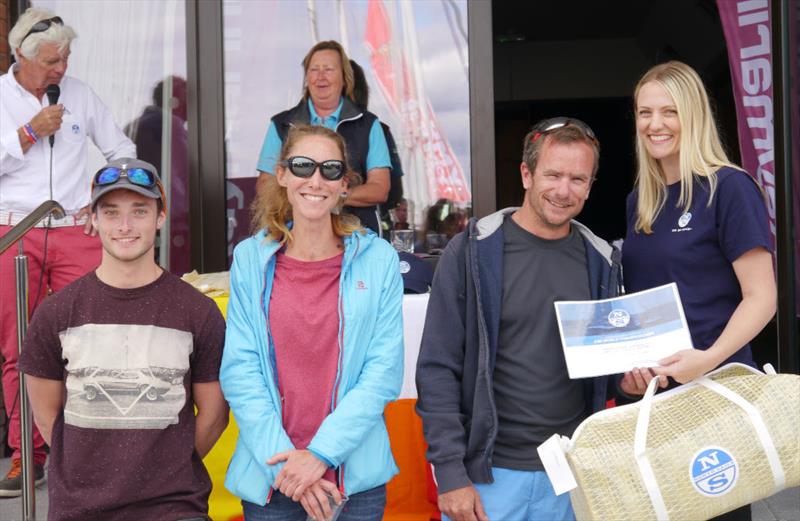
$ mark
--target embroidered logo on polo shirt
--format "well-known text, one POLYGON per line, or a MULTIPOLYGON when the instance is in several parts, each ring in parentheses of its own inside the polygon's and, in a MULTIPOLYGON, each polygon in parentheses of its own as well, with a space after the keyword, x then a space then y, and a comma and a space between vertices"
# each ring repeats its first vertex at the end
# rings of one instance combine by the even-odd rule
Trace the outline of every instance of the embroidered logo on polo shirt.
POLYGON ((356 283, 356 289, 359 290, 366 290, 367 288, 366 284, 361 280, 357 280, 356 283))
POLYGON ((680 216, 677 223, 679 228, 674 228, 670 231, 675 232, 691 231, 692 229, 691 227, 687 228, 686 226, 688 225, 692 218, 692 212, 686 212, 680 216))
POLYGON ((71 127, 72 132, 77 135, 80 133, 80 126, 77 124, 73 124, 71 127))

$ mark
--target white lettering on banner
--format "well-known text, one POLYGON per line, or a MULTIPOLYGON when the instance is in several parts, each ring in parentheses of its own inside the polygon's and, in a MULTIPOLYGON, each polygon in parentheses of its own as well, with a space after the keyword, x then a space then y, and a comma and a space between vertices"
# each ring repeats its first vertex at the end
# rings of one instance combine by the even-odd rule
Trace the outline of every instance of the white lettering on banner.
POLYGON ((771 202, 775 200, 775 174, 763 167, 763 165, 772 164, 775 159, 775 150, 767 150, 766 152, 758 155, 758 179, 769 197, 770 205, 770 215, 774 214, 771 202))
POLYGON ((737 4, 737 12, 740 14, 760 9, 765 9, 769 6, 767 0, 748 0, 746 1, 742 1, 737 4))
MULTIPOLYGON (((771 50, 770 43, 770 34, 768 26, 760 23, 757 27, 758 36, 760 40, 758 44, 741 49, 740 53, 741 59, 748 59, 756 56, 769 55, 771 50)), ((744 26, 741 23, 740 27, 744 26)))
POLYGON ((771 53, 771 42, 769 22, 769 0, 746 0, 737 2, 738 23, 740 30, 739 36, 742 44, 739 51, 742 88, 741 106, 745 116, 753 149, 758 155, 758 163, 754 177, 766 192, 771 234, 775 235, 776 227, 774 156, 773 104, 770 91, 772 84, 771 53), (751 45, 745 46, 745 40, 750 40, 751 45), (755 35, 749 27, 755 25, 755 35), (744 27, 748 27, 747 34, 744 34, 744 27))
POLYGON ((756 151, 764 151, 758 155, 758 166, 756 174, 756 178, 767 194, 767 202, 771 233, 776 234, 775 184, 774 167, 774 140, 773 117, 773 106, 771 98, 765 94, 760 96, 743 96, 743 103, 744 107, 755 109, 761 108, 761 117, 756 116, 755 110, 748 111, 754 117, 747 117, 746 121, 751 131, 752 142, 756 151), (758 137, 757 129, 764 131, 763 138, 758 137))
POLYGON ((768 21, 768 13, 765 11, 755 13, 742 16, 739 17, 739 26, 742 27, 747 25, 751 25, 768 21))
POLYGON ((761 95, 759 96, 743 96, 743 103, 745 107, 757 109, 760 108, 761 115, 756 115, 756 110, 748 111, 749 115, 747 119, 748 126, 752 129, 764 129, 764 138, 753 138, 754 147, 758 150, 772 150, 774 145, 773 126, 773 107, 771 98, 767 95, 761 95))
POLYGON ((771 65, 768 59, 762 58, 751 60, 741 62, 743 88, 749 95, 755 95, 761 90, 767 90, 771 85, 771 65))

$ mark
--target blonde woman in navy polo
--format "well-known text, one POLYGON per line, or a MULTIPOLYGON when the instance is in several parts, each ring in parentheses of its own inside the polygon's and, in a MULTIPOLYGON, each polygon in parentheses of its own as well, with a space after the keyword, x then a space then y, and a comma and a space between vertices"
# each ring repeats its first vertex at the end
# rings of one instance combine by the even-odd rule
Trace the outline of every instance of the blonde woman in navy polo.
MULTIPOLYGON (((629 195, 627 207, 628 229, 623 248, 623 268, 627 292, 634 292, 673 282, 677 283, 694 346, 659 361, 660 366, 652 369, 636 369, 624 376, 640 394, 654 374, 669 377, 679 383, 686 383, 726 363, 735 362, 754 365, 750 342, 773 317, 776 307, 776 288, 771 254, 772 250, 765 199, 758 186, 748 174, 728 160, 721 144, 703 83, 696 72, 684 63, 672 61, 654 67, 643 76, 635 89, 636 133, 638 169, 635 190, 629 195)), ((750 507, 746 506, 717 519, 750 519, 750 507)))

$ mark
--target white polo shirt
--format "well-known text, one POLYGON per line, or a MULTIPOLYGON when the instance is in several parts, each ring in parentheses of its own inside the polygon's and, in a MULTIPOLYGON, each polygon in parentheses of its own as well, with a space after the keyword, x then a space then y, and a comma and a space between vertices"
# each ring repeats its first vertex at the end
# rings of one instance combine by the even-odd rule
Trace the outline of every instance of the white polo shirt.
MULTIPOLYGON (((92 172, 87 172, 88 136, 108 160, 124 157, 136 157, 136 146, 114 122, 111 113, 89 86, 74 78, 65 75, 60 84, 61 93, 58 102, 65 107, 61 128, 55 135, 55 144, 53 148, 53 199, 60 203, 69 216, 90 203, 90 188, 92 172)), ((18 83, 13 72, 13 64, 8 73, 0 77, 0 211, 26 214, 50 198, 50 147, 48 138, 43 137, 23 154, 17 131, 49 103, 46 96, 40 101, 18 83)))

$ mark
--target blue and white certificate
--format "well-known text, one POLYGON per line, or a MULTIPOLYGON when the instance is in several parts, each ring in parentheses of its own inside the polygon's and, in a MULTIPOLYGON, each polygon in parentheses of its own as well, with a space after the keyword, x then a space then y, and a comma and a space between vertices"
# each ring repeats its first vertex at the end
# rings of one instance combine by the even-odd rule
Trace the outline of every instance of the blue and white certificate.
POLYGON ((672 283, 640 292, 610 299, 593 301, 562 301, 554 303, 569 376, 573 379, 625 372, 637 367, 652 367, 658 365, 657 361, 681 350, 693 348, 692 342, 676 284, 672 283))

